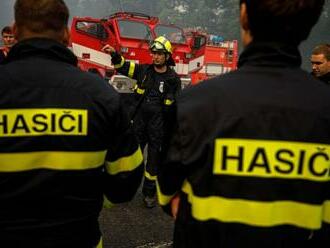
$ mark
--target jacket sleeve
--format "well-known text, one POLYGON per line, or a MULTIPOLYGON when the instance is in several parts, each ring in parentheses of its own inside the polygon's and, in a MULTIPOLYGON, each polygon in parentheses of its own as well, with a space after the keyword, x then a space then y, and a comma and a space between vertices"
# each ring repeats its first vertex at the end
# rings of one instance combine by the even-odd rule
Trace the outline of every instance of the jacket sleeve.
POLYGON ((134 87, 133 90, 139 96, 144 94, 145 90, 143 86, 142 85, 142 81, 144 80, 144 76, 147 69, 148 65, 142 64, 141 65, 136 63, 132 61, 126 61, 125 58, 116 52, 115 52, 111 54, 112 59, 111 59, 117 72, 121 74, 129 77, 137 81, 137 82, 134 87))
POLYGON ((173 125, 169 125, 171 129, 165 137, 163 145, 162 152, 161 164, 159 165, 156 184, 157 184, 157 192, 159 204, 163 207, 164 211, 170 214, 170 204, 173 197, 180 192, 184 181, 186 177, 186 173, 182 158, 182 135, 178 121, 174 118, 172 124, 173 125))
POLYGON ((117 72, 124 75, 136 80, 138 80, 139 75, 140 75, 143 70, 143 68, 138 64, 132 61, 126 61, 125 58, 118 53, 116 52, 115 52, 111 54, 111 60, 117 72))
POLYGON ((0 49, 0 64, 4 61, 6 56, 5 56, 4 52, 0 49))
POLYGON ((141 150, 136 139, 131 125, 128 118, 127 114, 124 110, 122 102, 120 101, 119 105, 112 114, 111 136, 109 138, 110 140, 104 170, 104 192, 106 199, 112 203, 119 203, 131 200, 134 196, 141 182, 143 174, 143 158, 141 150))

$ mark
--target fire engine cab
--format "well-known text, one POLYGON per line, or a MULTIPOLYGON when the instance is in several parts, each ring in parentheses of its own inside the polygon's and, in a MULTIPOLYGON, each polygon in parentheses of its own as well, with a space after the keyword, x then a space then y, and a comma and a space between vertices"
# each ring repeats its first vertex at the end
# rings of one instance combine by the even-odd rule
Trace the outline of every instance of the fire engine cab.
POLYGON ((172 56, 176 64, 174 69, 180 76, 183 87, 190 84, 195 84, 205 79, 236 69, 238 53, 237 41, 229 41, 211 42, 210 35, 200 32, 191 31, 187 32, 180 28, 174 25, 164 24, 160 22, 159 18, 139 13, 131 12, 118 12, 106 18, 78 17, 73 18, 71 29, 71 45, 72 49, 79 61, 78 65, 83 70, 95 72, 108 79, 109 81, 119 92, 130 93, 133 87, 134 81, 124 76, 116 74, 109 55, 100 50, 105 44, 109 44, 122 54, 126 60, 141 64, 151 63, 151 58, 149 48, 150 42, 159 36, 165 36, 171 43, 173 48, 173 52, 172 56))
POLYGON ((182 29, 173 25, 161 24, 158 18, 138 13, 126 12, 118 12, 106 18, 100 19, 88 17, 74 17, 72 22, 71 31, 71 43, 72 49, 79 61, 79 66, 81 69, 98 73, 104 77, 111 78, 110 83, 114 85, 119 92, 129 92, 132 87, 133 82, 125 76, 114 74, 114 68, 111 62, 111 57, 100 50, 105 44, 109 44, 124 56, 126 60, 142 64, 151 63, 151 58, 149 48, 149 43, 157 37, 162 35, 169 39, 173 47, 173 52, 172 56, 176 63, 175 70, 180 76, 183 84, 189 84, 191 79, 188 73, 189 62, 191 57, 191 48, 187 42, 182 29))
POLYGON ((196 31, 186 30, 185 34, 188 40, 191 44, 192 52, 192 57, 189 63, 189 72, 191 79, 192 84, 196 84, 199 82, 212 77, 232 71, 237 69, 238 55, 238 41, 236 40, 226 41, 222 39, 212 39, 212 36, 207 34, 200 31, 196 31))

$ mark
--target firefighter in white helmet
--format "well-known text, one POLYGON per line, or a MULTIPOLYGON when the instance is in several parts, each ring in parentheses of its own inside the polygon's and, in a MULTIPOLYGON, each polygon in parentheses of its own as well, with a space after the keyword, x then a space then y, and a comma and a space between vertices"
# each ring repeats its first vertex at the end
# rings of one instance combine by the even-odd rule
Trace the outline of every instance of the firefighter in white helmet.
POLYGON ((143 187, 144 203, 147 208, 151 208, 155 206, 156 200, 155 201, 156 189, 155 184, 157 168, 160 162, 160 155, 164 133, 166 132, 166 129, 171 110, 174 108, 175 97, 181 89, 181 82, 179 76, 171 67, 175 65, 172 55, 172 46, 167 38, 160 36, 155 39, 150 46, 150 50, 153 64, 137 64, 131 61, 127 61, 109 45, 104 46, 102 50, 112 55, 112 62, 118 72, 136 80, 137 82, 134 89, 134 94, 137 96, 134 110, 132 114, 132 118, 137 136, 143 149, 148 143, 148 158, 146 164, 145 174, 143 187))

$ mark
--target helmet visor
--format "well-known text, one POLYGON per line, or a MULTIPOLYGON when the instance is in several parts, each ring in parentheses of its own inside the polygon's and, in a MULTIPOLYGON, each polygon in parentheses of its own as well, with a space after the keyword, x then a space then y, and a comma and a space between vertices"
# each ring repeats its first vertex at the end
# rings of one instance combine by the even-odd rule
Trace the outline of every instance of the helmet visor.
POLYGON ((166 50, 163 44, 157 41, 155 41, 151 46, 151 51, 162 51, 166 52, 166 50))

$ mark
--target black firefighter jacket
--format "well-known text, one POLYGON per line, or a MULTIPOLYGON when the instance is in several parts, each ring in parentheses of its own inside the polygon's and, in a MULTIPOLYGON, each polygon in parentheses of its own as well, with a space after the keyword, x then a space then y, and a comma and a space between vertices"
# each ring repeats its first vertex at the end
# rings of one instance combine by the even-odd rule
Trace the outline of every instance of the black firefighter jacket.
POLYGON ((148 98, 161 106, 169 106, 173 104, 177 95, 181 90, 181 81, 179 77, 175 71, 168 66, 167 71, 163 73, 159 73, 154 70, 154 66, 151 64, 138 64, 132 61, 125 61, 124 57, 121 56, 117 53, 112 53, 112 61, 115 67, 118 72, 131 78, 137 81, 136 82, 134 92, 138 95, 142 95, 147 98, 148 98))
POLYGON ((330 92, 327 86, 299 68, 301 59, 297 48, 281 44, 252 43, 245 50, 240 58, 238 70, 234 72, 212 79, 184 91, 178 100, 177 122, 159 170, 158 179, 160 204, 166 208, 175 194, 179 194, 181 200, 174 235, 174 247, 218 248, 263 247, 322 247, 316 242, 322 237, 328 240, 324 243, 329 245, 330 205, 330 92))
POLYGON ((317 78, 329 85, 330 83, 330 72, 326 74, 321 77, 317 78))
POLYGON ((128 201, 134 196, 143 174, 142 155, 131 129, 118 94, 110 85, 93 74, 82 72, 76 67, 77 61, 75 56, 65 47, 54 41, 46 39, 29 39, 16 44, 11 50, 4 65, 0 65, 0 243, 0 247, 77 247, 81 248, 94 247, 99 243, 100 233, 97 219, 102 208, 104 198, 114 203, 128 201))

